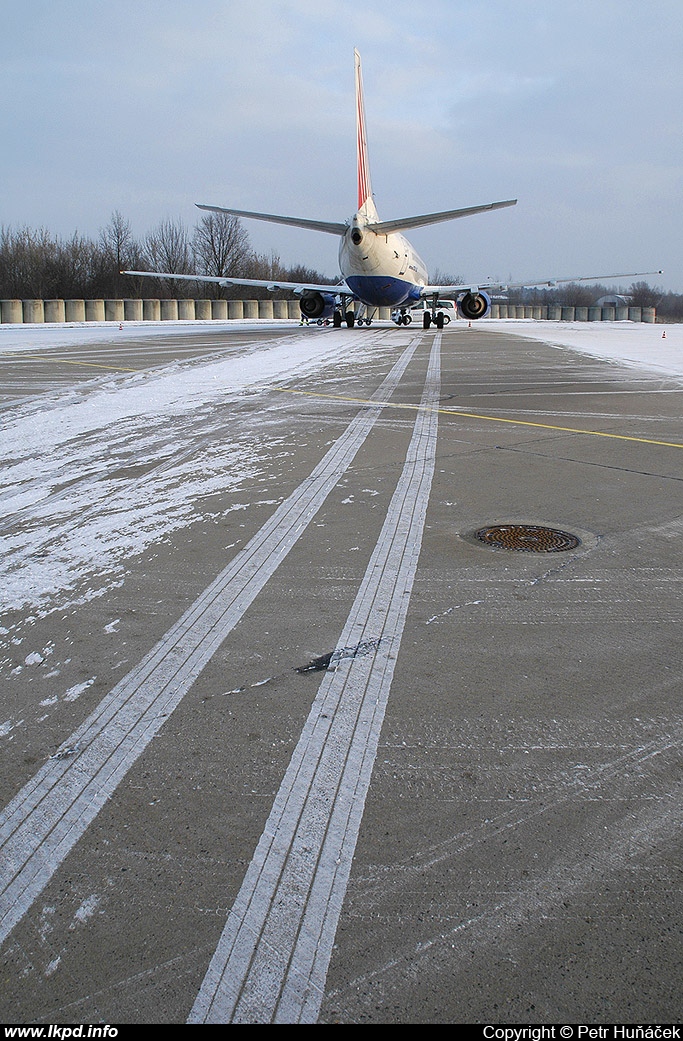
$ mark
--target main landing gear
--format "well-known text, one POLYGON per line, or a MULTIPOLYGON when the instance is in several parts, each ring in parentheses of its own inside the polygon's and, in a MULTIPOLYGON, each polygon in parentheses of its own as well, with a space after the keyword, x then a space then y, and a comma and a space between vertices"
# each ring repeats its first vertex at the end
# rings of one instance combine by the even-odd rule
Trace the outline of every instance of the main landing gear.
MULTIPOLYGON (((433 323, 437 329, 443 329, 445 325, 450 322, 450 316, 442 312, 430 311, 425 310, 423 314, 422 324, 424 329, 429 329, 433 323)), ((413 320, 412 316, 408 311, 402 312, 394 319, 398 325, 408 326, 413 320)))
MULTIPOLYGON (((344 321, 349 328, 354 327, 356 319, 355 313, 351 310, 342 313, 342 310, 335 310, 333 317, 333 328, 341 328, 344 321)), ((358 324, 361 324, 360 320, 358 324)))
POLYGON ((333 318, 333 326, 340 329, 344 323, 350 328, 365 325, 369 327, 372 323, 372 319, 371 315, 367 313, 366 307, 362 304, 357 313, 351 309, 344 311, 338 308, 334 311, 333 318))
POLYGON ((443 329, 445 324, 451 319, 440 311, 436 313, 425 311, 423 318, 423 328, 426 329, 430 328, 431 324, 435 324, 438 329, 443 329))

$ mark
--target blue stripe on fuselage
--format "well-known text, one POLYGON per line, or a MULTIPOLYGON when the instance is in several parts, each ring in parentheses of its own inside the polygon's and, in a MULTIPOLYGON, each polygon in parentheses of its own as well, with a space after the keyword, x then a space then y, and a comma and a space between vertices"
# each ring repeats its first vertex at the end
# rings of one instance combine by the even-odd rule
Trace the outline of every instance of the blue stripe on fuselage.
POLYGON ((361 302, 373 306, 381 306, 392 307, 419 300, 421 287, 412 282, 387 276, 348 275, 345 280, 347 284, 361 302))

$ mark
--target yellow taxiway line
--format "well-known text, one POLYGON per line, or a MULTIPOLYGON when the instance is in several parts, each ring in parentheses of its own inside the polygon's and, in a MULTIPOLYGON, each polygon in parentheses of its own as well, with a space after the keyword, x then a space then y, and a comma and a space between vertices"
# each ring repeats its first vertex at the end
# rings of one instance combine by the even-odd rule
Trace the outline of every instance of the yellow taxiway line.
MULTIPOLYGON (((461 411, 453 408, 440 408, 433 410, 438 413, 458 417, 470 418, 497 423, 502 423, 577 434, 607 438, 666 447, 683 448, 683 443, 677 443, 594 430, 568 427, 519 419, 513 419, 461 411)), ((276 388, 283 392, 293 394, 346 402, 356 404, 373 405, 378 403, 368 399, 364 399, 282 388, 276 388)), ((419 410, 422 406, 414 404, 391 403, 382 403, 382 408, 389 408, 419 410)))

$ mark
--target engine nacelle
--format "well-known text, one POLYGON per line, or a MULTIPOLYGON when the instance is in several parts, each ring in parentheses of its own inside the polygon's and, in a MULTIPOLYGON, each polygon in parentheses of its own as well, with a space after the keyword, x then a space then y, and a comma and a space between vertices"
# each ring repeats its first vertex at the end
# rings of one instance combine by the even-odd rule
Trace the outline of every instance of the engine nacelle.
POLYGON ((476 293, 466 292, 457 302, 458 313, 464 318, 470 320, 475 320, 487 317, 491 309, 491 298, 484 292, 480 291, 476 293))
POLYGON ((311 292, 302 296, 300 300, 300 309, 303 315, 309 319, 321 319, 333 317, 335 304, 335 296, 331 294, 315 292, 311 292))

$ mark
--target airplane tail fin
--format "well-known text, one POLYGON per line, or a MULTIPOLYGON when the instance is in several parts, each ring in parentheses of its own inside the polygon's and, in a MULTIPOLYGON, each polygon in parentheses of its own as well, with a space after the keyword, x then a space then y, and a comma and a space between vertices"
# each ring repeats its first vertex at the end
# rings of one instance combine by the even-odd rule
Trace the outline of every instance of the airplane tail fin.
POLYGON ((377 220, 377 215, 372 194, 368 157, 361 61, 359 52, 354 49, 355 69, 356 113, 357 148, 358 198, 358 211, 372 220, 377 220))

